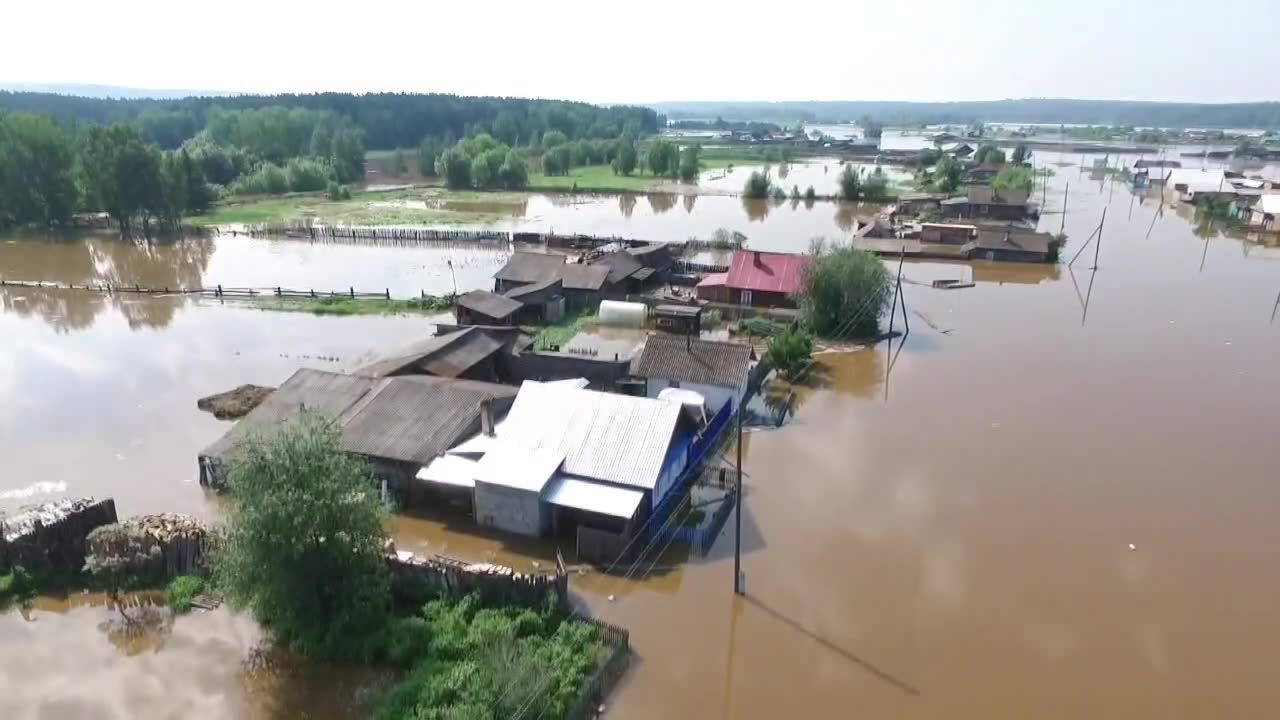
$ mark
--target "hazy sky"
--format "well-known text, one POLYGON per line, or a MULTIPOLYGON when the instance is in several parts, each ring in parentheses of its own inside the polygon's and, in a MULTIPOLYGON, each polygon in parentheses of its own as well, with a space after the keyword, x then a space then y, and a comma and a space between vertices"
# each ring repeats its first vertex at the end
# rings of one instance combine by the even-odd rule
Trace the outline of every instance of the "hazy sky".
POLYGON ((1280 0, 1159 0, 1017 0, 733 2, 694 0, 633 3, 509 0, 387 2, 383 1, 185 0, 10 0, 0 13, 7 30, 0 46, 0 83, 87 83, 123 86, 260 92, 311 91, 405 91, 568 98, 599 102, 649 102, 670 100, 933 100, 1065 97, 1207 101, 1278 100, 1280 92, 1273 65, 1280 28, 1280 0))

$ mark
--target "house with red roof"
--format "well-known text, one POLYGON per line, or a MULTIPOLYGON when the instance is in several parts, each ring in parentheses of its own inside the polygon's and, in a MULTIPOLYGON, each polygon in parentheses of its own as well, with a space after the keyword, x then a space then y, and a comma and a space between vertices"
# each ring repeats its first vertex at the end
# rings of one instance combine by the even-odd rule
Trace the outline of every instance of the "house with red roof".
POLYGON ((804 255, 765 252, 750 250, 735 250, 728 273, 708 275, 696 287, 697 297, 706 301, 761 307, 777 307, 796 308, 796 295, 802 290, 804 270, 811 258, 804 255))

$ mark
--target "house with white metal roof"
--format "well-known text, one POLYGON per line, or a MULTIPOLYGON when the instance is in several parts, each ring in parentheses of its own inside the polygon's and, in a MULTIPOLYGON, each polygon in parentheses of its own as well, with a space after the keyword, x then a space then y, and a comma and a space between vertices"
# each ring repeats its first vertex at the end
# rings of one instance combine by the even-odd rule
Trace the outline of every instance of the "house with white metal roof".
POLYGON ((679 402, 592 391, 572 382, 551 383, 524 381, 507 415, 496 423, 486 420, 481 431, 422 468, 417 475, 419 482, 444 488, 471 488, 474 516, 479 524, 528 535, 575 531, 580 525, 628 537, 669 491, 686 467, 689 448, 696 426, 679 402))
POLYGON ((1196 202, 1198 198, 1217 195, 1234 195, 1236 191, 1234 186, 1223 170, 1205 170, 1181 168, 1176 168, 1169 171, 1164 185, 1178 195, 1179 199, 1185 202, 1196 202))

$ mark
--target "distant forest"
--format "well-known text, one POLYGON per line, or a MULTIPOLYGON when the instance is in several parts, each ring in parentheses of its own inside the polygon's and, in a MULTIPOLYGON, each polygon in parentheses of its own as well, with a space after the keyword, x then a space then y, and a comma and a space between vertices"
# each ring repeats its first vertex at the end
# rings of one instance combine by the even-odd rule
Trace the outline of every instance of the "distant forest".
POLYGON ((138 126, 146 140, 166 149, 176 148, 205 128, 211 107, 230 111, 277 107, 296 108, 329 113, 349 120, 364 133, 365 144, 372 149, 414 148, 426 137, 462 137, 477 129, 488 132, 509 145, 524 144, 550 130, 564 133, 569 138, 615 138, 627 131, 639 136, 657 131, 660 122, 658 114, 649 108, 620 106, 604 107, 579 102, 425 94, 367 94, 328 93, 301 95, 248 95, 170 99, 118 99, 74 96, 48 93, 0 91, 0 112, 38 112, 64 124, 86 123, 100 125, 125 122, 138 126))
POLYGON ((782 123, 806 122, 850 122, 868 118, 887 124, 967 124, 975 122, 1046 123, 1168 127, 1173 128, 1280 128, 1280 102, 1211 104, 1160 102, 1057 99, 1020 99, 1014 100, 924 103, 880 101, 746 102, 675 102, 653 104, 653 108, 674 120, 722 118, 729 121, 752 121, 782 123))

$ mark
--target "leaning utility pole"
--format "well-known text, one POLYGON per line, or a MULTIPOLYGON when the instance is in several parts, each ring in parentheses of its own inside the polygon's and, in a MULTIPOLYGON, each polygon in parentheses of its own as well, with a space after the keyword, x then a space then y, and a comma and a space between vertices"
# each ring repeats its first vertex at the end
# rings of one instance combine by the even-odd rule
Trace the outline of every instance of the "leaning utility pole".
POLYGON ((742 428, 743 406, 745 402, 745 396, 739 403, 737 415, 737 423, 736 440, 737 448, 735 506, 736 521, 734 563, 734 594, 743 595, 741 579, 741 541, 743 492, 742 479, 742 443, 743 437, 742 428))

